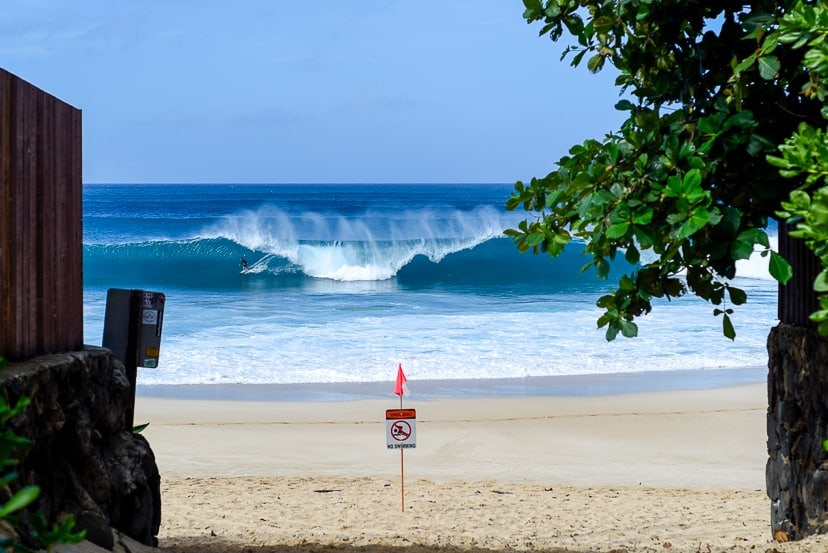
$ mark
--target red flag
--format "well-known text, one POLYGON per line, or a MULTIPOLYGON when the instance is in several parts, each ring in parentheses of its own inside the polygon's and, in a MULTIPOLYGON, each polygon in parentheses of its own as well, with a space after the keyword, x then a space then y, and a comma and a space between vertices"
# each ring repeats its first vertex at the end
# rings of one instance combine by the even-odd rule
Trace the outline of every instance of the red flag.
POLYGON ((394 394, 401 397, 410 393, 407 384, 407 379, 403 371, 402 367, 400 362, 398 369, 394 390, 394 394))

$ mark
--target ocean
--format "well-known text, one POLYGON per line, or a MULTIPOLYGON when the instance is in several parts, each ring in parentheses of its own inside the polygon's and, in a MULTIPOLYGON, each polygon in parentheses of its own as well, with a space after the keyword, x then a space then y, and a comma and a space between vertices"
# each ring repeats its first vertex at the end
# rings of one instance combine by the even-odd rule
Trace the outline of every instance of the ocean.
MULTIPOLYGON (((749 303, 735 308, 736 341, 725 338, 710 305, 693 297, 657 302, 652 313, 639 321, 639 338, 607 341, 595 322, 600 313, 594 301, 615 284, 579 270, 588 261, 574 242, 560 258, 519 252, 503 232, 528 214, 505 211, 512 184, 442 184, 84 185, 84 331, 86 344, 101 344, 107 289, 120 288, 162 292, 167 296, 158 368, 138 368, 138 394, 214 397, 221 394, 312 399, 378 397, 391 394, 398 364, 403 366, 414 397, 555 393, 574 394, 646 390, 652 387, 700 387, 764 381, 767 369, 766 337, 776 320, 776 286, 767 273, 767 260, 757 256, 744 263, 737 284, 748 291, 749 303), (248 261, 248 271, 242 274, 241 258, 248 261)), ((612 268, 615 275, 627 268, 621 259, 612 268)))

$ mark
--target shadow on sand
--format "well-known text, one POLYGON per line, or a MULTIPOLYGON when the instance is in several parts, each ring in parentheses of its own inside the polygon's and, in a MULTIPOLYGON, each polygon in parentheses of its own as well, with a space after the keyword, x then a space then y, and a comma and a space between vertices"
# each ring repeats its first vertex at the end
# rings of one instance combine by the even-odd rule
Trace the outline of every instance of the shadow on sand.
MULTIPOLYGON (((183 543, 175 545, 162 544, 161 553, 342 553, 346 551, 350 553, 515 553, 515 549, 501 549, 497 550, 481 548, 431 545, 419 545, 413 544, 409 546, 384 545, 380 544, 359 546, 353 546, 347 543, 335 544, 323 544, 315 543, 256 546, 223 541, 212 541, 206 544, 203 539, 198 539, 191 543, 183 543)), ((529 547, 527 551, 540 551, 544 553, 588 553, 592 550, 579 550, 555 548, 547 549, 537 549, 529 547)), ((624 549, 608 551, 608 553, 627 553, 624 549)))

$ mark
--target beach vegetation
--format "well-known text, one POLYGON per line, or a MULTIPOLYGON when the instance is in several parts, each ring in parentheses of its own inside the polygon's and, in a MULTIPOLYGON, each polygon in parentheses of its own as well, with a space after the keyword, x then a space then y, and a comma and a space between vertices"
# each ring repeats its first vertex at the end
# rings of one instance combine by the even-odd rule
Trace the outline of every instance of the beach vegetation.
MULTIPOLYGON (((40 495, 40 487, 35 485, 21 487, 12 492, 11 485, 18 480, 19 476, 15 469, 19 461, 15 453, 31 445, 29 440, 16 434, 11 428, 9 422, 24 413, 30 402, 29 398, 23 396, 12 406, 0 395, 0 474, 0 486, 5 500, 0 506, 0 521, 11 526, 15 531, 12 535, 0 534, 0 550, 9 551, 31 552, 36 551, 22 543, 17 534, 22 522, 21 515, 25 509, 34 503, 40 495)), ((27 517, 28 535, 37 547, 50 551, 59 543, 78 543, 85 538, 85 531, 76 532, 74 528, 75 522, 73 515, 64 516, 60 521, 50 525, 42 512, 39 510, 27 517)))
POLYGON ((789 235, 799 239, 820 258, 822 270, 812 284, 821 308, 811 315, 821 334, 828 335, 828 104, 828 7, 804 0, 728 2, 706 2, 679 0, 524 0, 526 22, 541 25, 539 34, 557 41, 568 40, 560 58, 594 73, 611 67, 620 96, 615 106, 625 118, 618 129, 599 139, 590 139, 571 147, 548 175, 518 182, 505 207, 510 210, 522 209, 533 214, 506 232, 521 250, 558 256, 573 239, 585 243, 585 267, 607 280, 611 261, 622 256, 633 265, 596 303, 603 310, 597 322, 608 340, 638 335, 637 318, 653 310, 653 301, 693 294, 712 304, 714 316, 721 317, 723 334, 732 340, 737 335, 731 316, 748 298, 746 292, 733 284, 738 262, 756 254, 767 258, 769 274, 784 285, 796 269, 772 247, 767 229, 773 220, 793 226, 789 235))
POLYGON ((132 433, 135 434, 139 434, 143 432, 149 425, 151 423, 141 423, 143 424, 136 425, 132 427, 132 433))

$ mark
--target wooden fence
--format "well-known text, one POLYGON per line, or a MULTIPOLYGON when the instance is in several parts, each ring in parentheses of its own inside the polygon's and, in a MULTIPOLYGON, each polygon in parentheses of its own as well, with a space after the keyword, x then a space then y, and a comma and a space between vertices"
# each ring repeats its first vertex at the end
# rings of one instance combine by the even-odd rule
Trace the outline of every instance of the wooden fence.
POLYGON ((82 178, 81 111, 42 91, 5 70, 0 69, 0 354, 11 360, 25 359, 45 353, 79 350, 83 345, 82 248, 82 178))
POLYGON ((802 240, 790 237, 788 233, 789 229, 787 225, 780 223, 779 228, 779 251, 791 264, 794 270, 792 279, 784 286, 780 285, 778 293, 778 317, 781 322, 806 327, 812 327, 816 324, 810 321, 809 315, 819 309, 818 299, 813 287, 814 280, 822 268, 819 260, 813 252, 807 248, 802 240))

